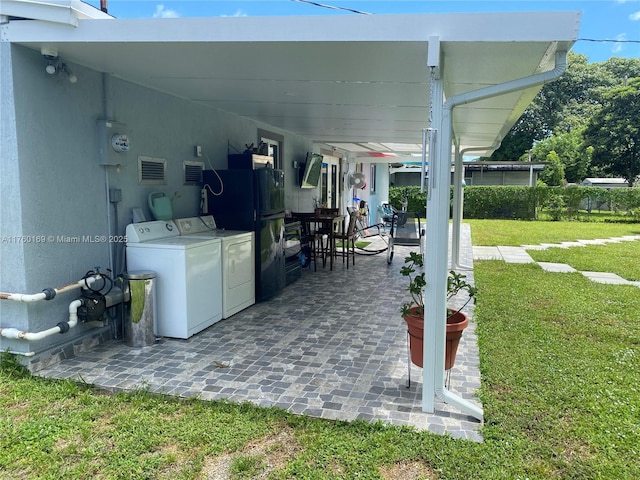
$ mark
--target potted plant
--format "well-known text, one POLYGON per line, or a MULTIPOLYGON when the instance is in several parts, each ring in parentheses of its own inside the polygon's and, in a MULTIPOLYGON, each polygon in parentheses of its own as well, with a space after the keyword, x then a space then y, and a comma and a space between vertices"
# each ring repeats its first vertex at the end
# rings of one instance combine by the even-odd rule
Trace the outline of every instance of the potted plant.
MULTIPOLYGON (((409 335, 409 345, 412 362, 419 367, 423 366, 424 307, 423 290, 426 284, 424 271, 418 272, 423 266, 423 255, 412 251, 406 258, 400 272, 404 276, 409 280, 408 290, 412 299, 402 305, 401 312, 403 318, 407 324, 409 335)), ((458 345, 463 331, 468 325, 468 316, 462 310, 471 300, 475 301, 475 296, 477 289, 466 281, 466 275, 450 270, 447 280, 447 301, 462 291, 466 291, 468 295, 467 301, 458 309, 447 308, 446 331, 445 370, 450 370, 454 366, 458 345)))

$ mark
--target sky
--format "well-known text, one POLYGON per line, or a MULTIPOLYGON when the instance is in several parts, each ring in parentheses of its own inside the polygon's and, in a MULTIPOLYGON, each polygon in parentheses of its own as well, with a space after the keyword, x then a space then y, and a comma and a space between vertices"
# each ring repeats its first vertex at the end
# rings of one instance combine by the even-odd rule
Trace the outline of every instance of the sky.
MULTIPOLYGON (((300 0, 256 0, 252 1, 224 0, 161 1, 155 0, 108 0, 108 13, 117 18, 219 17, 224 16, 357 15, 352 10, 374 14, 447 13, 466 12, 553 11, 582 11, 582 20, 578 40, 573 47, 573 51, 587 56, 590 63, 605 61, 611 57, 640 58, 640 0, 539 0, 535 1, 517 0, 409 0, 374 0, 346 1, 318 0, 314 1, 300 0)), ((100 0, 84 0, 88 3, 99 8, 100 0)))

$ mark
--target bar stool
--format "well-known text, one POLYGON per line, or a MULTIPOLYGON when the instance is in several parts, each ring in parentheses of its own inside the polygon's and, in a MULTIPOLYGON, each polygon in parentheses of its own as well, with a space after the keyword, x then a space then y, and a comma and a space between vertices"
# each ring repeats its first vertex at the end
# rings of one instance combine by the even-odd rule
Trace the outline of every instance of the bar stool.
POLYGON ((358 218, 358 212, 354 211, 349 213, 349 220, 346 232, 343 223, 341 231, 334 234, 334 242, 341 241, 342 246, 340 251, 335 250, 335 254, 341 256, 344 264, 346 257, 347 270, 349 267, 349 256, 351 256, 354 267, 355 265, 355 240, 356 226, 358 218))

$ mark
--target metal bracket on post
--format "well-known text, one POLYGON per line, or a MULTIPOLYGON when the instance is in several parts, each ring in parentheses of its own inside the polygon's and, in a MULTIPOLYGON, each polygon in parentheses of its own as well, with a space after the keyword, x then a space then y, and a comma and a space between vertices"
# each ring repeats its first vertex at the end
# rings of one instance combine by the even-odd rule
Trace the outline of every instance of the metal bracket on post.
POLYGON ((428 41, 427 62, 427 66, 431 68, 435 68, 437 71, 439 79, 439 72, 441 52, 440 45, 440 36, 430 36, 428 41))
POLYGON ((439 36, 430 36, 428 41, 427 62, 430 71, 429 86, 429 100, 428 98, 429 107, 428 128, 422 130, 422 159, 420 193, 424 192, 426 176, 427 154, 427 145, 429 149, 429 185, 427 194, 429 198, 435 186, 432 179, 435 166, 434 162, 432 161, 435 141, 434 142, 435 131, 433 127, 433 111, 434 81, 440 77, 440 62, 441 58, 440 47, 440 40, 439 36))

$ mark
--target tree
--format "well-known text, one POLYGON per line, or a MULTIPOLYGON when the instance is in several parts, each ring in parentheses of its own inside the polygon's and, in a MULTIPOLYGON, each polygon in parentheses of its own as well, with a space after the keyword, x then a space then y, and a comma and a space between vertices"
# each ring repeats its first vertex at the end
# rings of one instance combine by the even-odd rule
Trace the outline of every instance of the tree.
POLYGON ((619 83, 624 83, 624 79, 627 79, 636 77, 640 77, 640 59, 632 58, 622 58, 612 57, 602 64, 605 69, 613 75, 617 79, 619 79, 619 83))
POLYGON ((564 168, 564 173, 567 182, 574 183, 579 183, 587 177, 590 163, 590 158, 587 151, 583 148, 583 138, 582 133, 583 129, 576 129, 566 132, 562 132, 540 141, 535 144, 532 150, 532 160, 538 162, 546 161, 548 156, 552 151, 556 153, 559 160, 562 164, 564 168))
POLYGON ((560 160, 558 154, 554 151, 552 151, 547 154, 546 159, 547 164, 544 169, 539 175, 539 179, 547 185, 550 186, 562 186, 565 182, 565 173, 564 166, 560 160))
POLYGON ((632 187, 636 178, 640 173, 640 78, 629 79, 627 84, 620 87, 614 88, 603 96, 604 104, 600 111, 592 117, 584 134, 585 138, 585 145, 593 146, 593 155, 592 162, 596 165, 602 166, 608 173, 623 177, 632 187))
POLYGON ((536 143, 557 134, 568 132, 585 127, 592 116, 598 112, 603 103, 603 95, 613 88, 622 84, 625 77, 634 77, 640 75, 640 59, 610 59, 604 62, 590 64, 586 56, 570 52, 567 57, 568 65, 566 72, 557 80, 545 85, 503 140, 502 145, 489 159, 494 160, 513 160, 519 158, 536 143))

